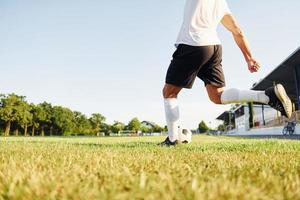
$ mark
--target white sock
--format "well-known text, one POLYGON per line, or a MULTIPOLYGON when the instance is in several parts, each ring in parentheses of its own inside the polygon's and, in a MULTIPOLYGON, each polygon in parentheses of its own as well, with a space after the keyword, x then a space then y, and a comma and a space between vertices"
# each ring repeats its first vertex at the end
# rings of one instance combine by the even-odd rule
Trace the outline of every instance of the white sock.
POLYGON ((164 99, 165 113, 168 130, 168 132, 169 140, 172 142, 179 139, 179 135, 178 137, 179 131, 179 121, 180 117, 179 110, 179 104, 177 99, 175 98, 171 98, 169 99, 164 99))
POLYGON ((269 98, 265 93, 264 91, 245 90, 233 89, 228 89, 224 91, 221 96, 221 100, 222 104, 242 103, 249 102, 256 102, 261 103, 268 104, 270 99, 269 98))

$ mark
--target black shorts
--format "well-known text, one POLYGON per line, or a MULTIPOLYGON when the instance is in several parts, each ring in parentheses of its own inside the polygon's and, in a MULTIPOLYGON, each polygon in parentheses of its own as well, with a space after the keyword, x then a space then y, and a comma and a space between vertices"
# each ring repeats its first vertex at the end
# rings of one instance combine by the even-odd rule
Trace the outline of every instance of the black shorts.
POLYGON ((223 71, 222 66, 222 45, 202 46, 197 47, 183 44, 180 44, 174 54, 166 76, 166 83, 179 87, 191 89, 197 77, 204 81, 205 85, 211 84, 217 87, 225 87, 225 80, 223 71))

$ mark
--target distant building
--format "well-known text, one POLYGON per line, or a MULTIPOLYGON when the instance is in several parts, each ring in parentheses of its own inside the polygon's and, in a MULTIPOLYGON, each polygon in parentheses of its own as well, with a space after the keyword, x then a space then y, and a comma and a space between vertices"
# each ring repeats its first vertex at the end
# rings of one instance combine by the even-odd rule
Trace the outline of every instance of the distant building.
POLYGON ((283 122, 284 122, 281 117, 280 113, 275 110, 269 106, 264 105, 252 104, 243 104, 230 111, 226 111, 221 114, 217 119, 223 121, 226 127, 225 131, 230 133, 235 132, 243 132, 248 131, 253 128, 271 127, 272 126, 277 125, 283 122))
POLYGON ((150 132, 146 133, 142 133, 142 135, 154 136, 158 136, 162 135, 163 132, 156 132, 154 131, 158 128, 156 127, 159 127, 156 123, 147 121, 143 121, 142 123, 141 121, 141 128, 143 129, 150 130, 150 132))
POLYGON ((142 122, 141 123, 141 127, 150 128, 148 129, 153 129, 157 126, 154 122, 144 121, 142 122))

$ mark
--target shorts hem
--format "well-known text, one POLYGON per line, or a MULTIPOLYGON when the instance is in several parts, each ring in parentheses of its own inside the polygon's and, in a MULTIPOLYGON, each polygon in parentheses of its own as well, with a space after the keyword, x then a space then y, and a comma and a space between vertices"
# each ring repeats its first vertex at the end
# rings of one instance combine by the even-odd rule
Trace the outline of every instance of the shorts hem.
POLYGON ((176 83, 168 82, 167 81, 164 83, 171 85, 182 88, 187 89, 192 89, 193 87, 194 86, 189 86, 177 84, 176 83))
POLYGON ((208 85, 212 85, 218 88, 222 88, 227 86, 226 85, 225 83, 223 84, 216 83, 210 82, 205 82, 205 87, 208 85))

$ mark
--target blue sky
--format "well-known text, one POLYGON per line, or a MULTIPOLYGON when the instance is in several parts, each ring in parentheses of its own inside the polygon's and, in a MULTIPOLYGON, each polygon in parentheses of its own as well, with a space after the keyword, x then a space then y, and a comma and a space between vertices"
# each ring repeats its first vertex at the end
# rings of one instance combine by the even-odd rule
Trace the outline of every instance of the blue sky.
MULTIPOLYGON (((28 101, 36 103, 47 101, 55 105, 62 105, 87 114, 98 112, 106 116, 109 123, 118 120, 126 123, 135 116, 142 120, 149 120, 164 125, 163 103, 161 93, 167 68, 174 50, 174 45, 182 20, 184 0, 132 0, 128 1, 66 0, 36 1, 32 0, 0 0, 0 67, 1 71, 0 84, 0 93, 15 93, 27 96, 28 101)), ((223 43, 224 69, 228 87, 250 88, 252 84, 265 76, 300 45, 299 9, 300 0, 273 1, 246 0, 240 1, 228 0, 229 6, 240 22, 248 37, 254 55, 262 63, 263 69, 258 74, 249 74, 243 59, 230 34, 221 27, 219 28, 220 36, 223 43)), ((195 128, 201 119, 215 124, 214 118, 229 106, 216 106, 209 102, 202 82, 198 80, 192 90, 184 90, 180 97, 183 127, 195 128)))

